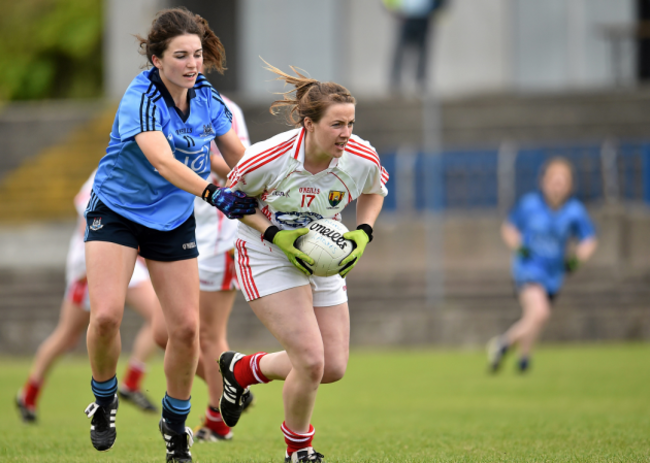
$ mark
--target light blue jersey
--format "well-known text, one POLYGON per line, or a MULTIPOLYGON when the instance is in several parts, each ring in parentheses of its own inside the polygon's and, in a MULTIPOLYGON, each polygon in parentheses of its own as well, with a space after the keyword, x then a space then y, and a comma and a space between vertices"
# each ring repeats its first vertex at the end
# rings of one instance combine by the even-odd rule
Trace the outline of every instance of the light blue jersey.
POLYGON ((573 238, 582 241, 595 236, 595 228, 582 203, 574 198, 570 198, 559 210, 554 210, 548 205, 540 192, 534 192, 523 196, 516 205, 508 217, 508 222, 518 229, 522 236, 522 245, 530 250, 531 255, 528 259, 515 254, 512 266, 513 277, 518 286, 528 282, 535 282, 544 286, 549 294, 555 294, 561 289, 565 272, 564 264, 568 239, 573 238))
POLYGON ((207 178, 210 171, 210 141, 230 131, 232 115, 217 92, 202 74, 198 76, 195 86, 188 91, 189 112, 185 115, 176 107, 168 91, 162 82, 157 68, 142 72, 133 80, 122 99, 114 121, 106 154, 100 161, 93 187, 94 192, 105 205, 123 217, 150 228, 165 231, 174 229, 186 221, 193 212, 194 195, 177 188, 161 176, 147 159, 133 138, 142 131, 161 131, 167 139, 175 158, 189 167, 203 178, 207 178))

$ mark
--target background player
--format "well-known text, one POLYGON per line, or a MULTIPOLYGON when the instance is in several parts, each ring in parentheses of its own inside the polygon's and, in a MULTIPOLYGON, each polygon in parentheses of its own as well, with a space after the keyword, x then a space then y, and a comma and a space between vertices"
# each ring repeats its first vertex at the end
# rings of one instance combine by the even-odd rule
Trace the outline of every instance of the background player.
POLYGON ((259 198, 261 210, 254 215, 243 218, 237 234, 236 253, 238 277, 246 299, 257 316, 284 347, 284 351, 268 354, 262 352, 249 356, 229 351, 220 356, 220 366, 224 381, 224 392, 220 401, 221 413, 226 424, 233 427, 238 421, 251 385, 277 379, 284 380, 283 396, 285 419, 281 427, 287 446, 285 461, 322 461, 323 456, 312 448, 314 429, 310 423, 319 384, 339 381, 346 370, 349 352, 349 317, 345 276, 358 261, 372 236, 372 227, 381 210, 387 190, 384 185, 389 176, 381 167, 378 156, 369 143, 352 134, 355 114, 355 101, 346 88, 334 83, 322 83, 296 73, 298 77, 290 76, 273 67, 268 67, 283 80, 296 88, 285 94, 285 100, 273 103, 271 109, 285 106, 290 110, 289 119, 297 128, 252 146, 230 174, 231 188, 259 198), (326 278, 313 276, 300 262, 314 264, 314 260, 294 248, 294 241, 308 230, 303 227, 313 220, 323 218, 340 219, 340 211, 357 198, 357 230, 344 234, 358 246, 344 262, 352 264, 340 274, 326 278))
POLYGON ((193 210, 195 196, 199 196, 233 217, 254 213, 256 201, 224 188, 220 189, 206 180, 210 170, 209 149, 214 138, 228 164, 235 165, 245 150, 231 126, 231 115, 220 96, 199 71, 203 67, 223 71, 225 56, 223 46, 204 19, 183 8, 173 8, 157 13, 147 38, 139 38, 141 46, 153 68, 142 72, 133 80, 122 99, 115 119, 107 152, 100 162, 87 212, 86 256, 91 307, 91 317, 87 340, 93 377, 91 383, 96 400, 87 407, 86 414, 92 418, 91 440, 96 450, 105 451, 112 447, 116 438, 115 420, 118 407, 115 371, 121 347, 119 333, 127 284, 139 253, 145 259, 163 311, 169 339, 165 352, 166 391, 159 428, 167 446, 166 462, 191 462, 192 431, 184 425, 190 410, 190 394, 199 354, 199 283, 193 210))
POLYGON ((512 271, 523 313, 521 318, 504 334, 492 339, 488 345, 488 358, 490 369, 495 372, 499 369, 503 357, 512 345, 517 344, 519 349, 518 370, 525 373, 530 365, 530 352, 551 314, 551 305, 562 286, 565 274, 577 270, 580 264, 588 260, 596 250, 597 244, 594 227, 583 204, 576 198, 571 196, 573 185, 573 170, 569 161, 563 158, 553 158, 543 167, 541 179, 541 191, 530 193, 520 199, 502 226, 501 232, 504 242, 514 253, 512 271), (578 240, 574 253, 568 253, 568 242, 572 237, 578 240))
MULTIPOLYGON (((94 176, 94 171, 75 198, 75 206, 79 215, 78 225, 71 239, 66 266, 66 292, 62 303, 59 321, 55 331, 41 343, 34 359, 28 380, 17 396, 16 402, 24 422, 35 422, 37 417, 37 402, 45 381, 53 364, 62 354, 76 346, 81 336, 87 328, 90 316, 90 311, 86 277, 85 257, 83 237, 85 228, 85 219, 83 215, 89 199, 94 176)), ((128 366, 118 392, 121 398, 132 403, 144 411, 156 411, 156 408, 141 390, 140 385, 145 373, 145 363, 156 350, 152 335, 151 321, 155 314, 161 311, 159 303, 150 281, 148 272, 143 262, 138 260, 127 289, 126 302, 144 318, 145 322, 136 337, 128 366)))
MULTIPOLYGON (((237 221, 228 219, 222 212, 197 198, 194 207, 196 222, 196 236, 199 253, 198 261, 200 284, 200 325, 201 375, 207 383, 209 401, 203 421, 195 430, 195 440, 200 441, 211 441, 230 440, 233 434, 229 427, 224 423, 219 410, 219 400, 223 391, 222 378, 216 361, 222 353, 228 350, 227 335, 227 324, 239 285, 237 281, 234 257, 234 247, 237 221)), ((221 96, 232 114, 232 127, 245 147, 251 146, 243 113, 237 105, 226 97, 221 96)), ((215 143, 211 147, 211 180, 218 186, 224 186, 230 169, 223 159, 215 143)))

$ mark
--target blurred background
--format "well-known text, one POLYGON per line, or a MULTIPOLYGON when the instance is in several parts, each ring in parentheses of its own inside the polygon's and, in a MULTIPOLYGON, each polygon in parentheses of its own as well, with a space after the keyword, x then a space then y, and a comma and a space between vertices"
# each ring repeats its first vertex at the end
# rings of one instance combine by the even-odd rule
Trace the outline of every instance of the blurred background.
MULTIPOLYGON (((545 341, 650 340, 650 88, 650 0, 448 0, 423 18, 396 0, 238 0, 199 1, 135 0, 3 0, 0 18, 0 312, 0 354, 30 354, 53 329, 64 290, 65 257, 76 219, 72 200, 105 151, 117 103, 131 80, 145 65, 133 34, 145 35, 156 10, 181 4, 206 18, 226 47, 228 69, 224 75, 209 76, 216 88, 243 108, 253 143, 288 129, 267 113, 278 86, 259 58, 287 71, 293 64, 321 81, 332 80, 347 86, 358 100, 355 133, 373 143, 390 175, 389 194, 371 246, 349 279, 353 345, 480 345, 510 325, 520 314, 509 274, 509 254, 499 235, 499 226, 517 198, 537 187, 539 168, 550 156, 567 156, 576 167, 576 194, 586 204, 598 227, 600 246, 594 258, 566 284, 544 336, 545 341)), ((240 349, 274 342, 240 296, 230 322, 231 345, 240 349)), ((126 350, 141 322, 128 312, 123 327, 126 350)), ((343 220, 354 226, 353 209, 343 220)))

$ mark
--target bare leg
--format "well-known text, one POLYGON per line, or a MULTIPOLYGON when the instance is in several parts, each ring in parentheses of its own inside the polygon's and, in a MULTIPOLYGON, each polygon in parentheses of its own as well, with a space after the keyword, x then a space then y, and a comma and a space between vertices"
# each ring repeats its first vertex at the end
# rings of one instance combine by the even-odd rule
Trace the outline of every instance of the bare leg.
POLYGON ((57 326, 47 339, 43 341, 39 347, 34 359, 29 377, 32 382, 41 383, 47 376, 54 363, 62 354, 76 346, 81 335, 88 325, 90 314, 81 307, 66 299, 63 299, 59 321, 57 326))
MULTIPOLYGON (((250 302, 251 307, 261 321, 284 347, 292 367, 286 377, 283 390, 283 396, 286 425, 295 432, 302 433, 308 432, 318 387, 323 376, 324 366, 324 347, 313 306, 311 290, 310 286, 301 286, 270 295, 250 302)), ((286 373, 286 369, 279 371, 273 369, 272 362, 274 355, 263 357, 259 367, 269 379, 276 378, 281 379, 286 373)))
MULTIPOLYGON (((347 366, 349 355, 349 340, 350 328, 348 304, 344 303, 335 306, 319 307, 314 308, 324 346, 324 357, 325 361, 324 372, 321 384, 330 383, 340 380, 343 376, 347 366)), ((264 356, 259 364, 267 379, 285 380, 292 368, 291 362, 285 350, 264 356)))
POLYGON ((523 287, 519 297, 523 312, 523 317, 509 329, 504 336, 510 345, 517 343, 519 347, 520 354, 524 357, 528 356, 534 344, 550 316, 550 306, 546 290, 541 286, 537 284, 530 284, 523 287))
POLYGON ((145 321, 138 333, 135 339, 131 359, 141 363, 146 363, 155 352, 157 346, 154 340, 152 324, 153 318, 157 311, 162 318, 162 310, 159 302, 152 285, 148 280, 132 288, 128 288, 126 298, 126 303, 142 316, 145 321))
POLYGON ((209 404, 214 407, 218 406, 223 389, 222 379, 219 369, 218 359, 221 353, 228 350, 227 335, 227 323, 236 295, 236 291, 220 291, 214 292, 200 291, 200 343, 202 363, 201 373, 207 384, 209 396, 209 404))
POLYGON ((180 400, 189 400, 193 381, 196 370, 199 352, 199 315, 198 311, 199 303, 199 283, 197 259, 190 259, 173 262, 147 261, 152 282, 161 305, 167 327, 168 337, 165 354, 165 372, 167 380, 167 392, 170 396, 180 400))
POLYGON ((121 341, 119 329, 122 320, 128 284, 132 275, 138 250, 109 242, 91 241, 85 243, 87 273, 91 307, 90 323, 88 328, 87 343, 93 378, 97 381, 101 382, 110 380, 115 375, 117 363, 121 349, 121 341))

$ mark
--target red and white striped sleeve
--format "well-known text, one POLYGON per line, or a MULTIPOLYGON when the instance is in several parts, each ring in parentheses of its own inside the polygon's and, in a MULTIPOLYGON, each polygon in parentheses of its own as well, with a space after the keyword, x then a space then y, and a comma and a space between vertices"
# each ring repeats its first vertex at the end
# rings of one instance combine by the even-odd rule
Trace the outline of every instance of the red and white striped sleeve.
POLYGON ((354 135, 349 141, 345 151, 352 155, 353 159, 359 164, 363 166, 363 170, 356 175, 362 178, 358 178, 362 194, 376 194, 387 197, 388 191, 385 185, 389 179, 389 175, 386 170, 382 167, 379 156, 374 148, 366 141, 354 135))
POLYGON ((284 173, 285 162, 295 143, 297 131, 290 131, 254 145, 247 149, 245 154, 228 176, 231 189, 242 191, 249 196, 258 196, 264 192, 270 184, 284 173))

